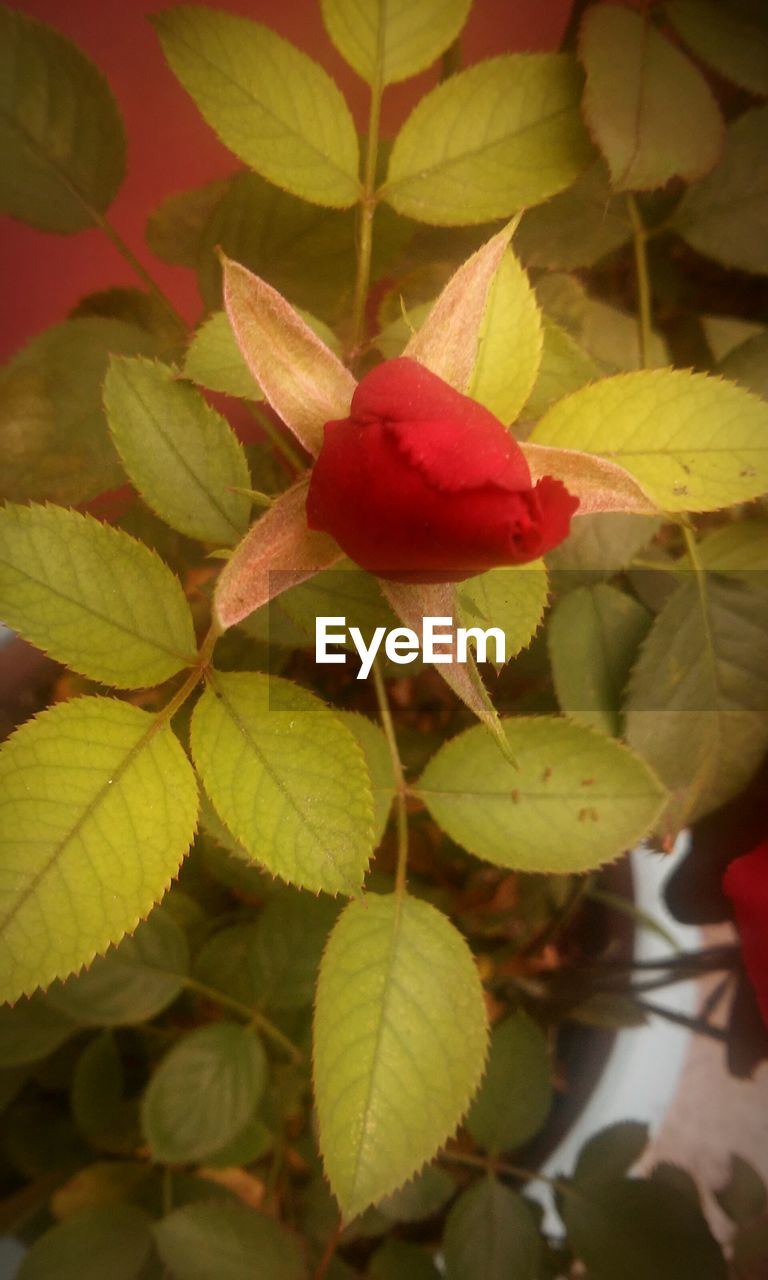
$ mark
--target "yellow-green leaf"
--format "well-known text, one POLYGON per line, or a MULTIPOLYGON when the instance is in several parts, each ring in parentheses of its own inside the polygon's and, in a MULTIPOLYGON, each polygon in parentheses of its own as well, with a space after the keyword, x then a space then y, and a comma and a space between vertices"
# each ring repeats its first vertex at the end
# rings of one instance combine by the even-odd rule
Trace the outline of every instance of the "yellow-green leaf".
POLYGON ((125 138, 120 114, 106 80, 80 49, 53 29, 4 5, 0 10, 0 210, 46 231, 70 233, 95 224, 111 203, 123 179, 125 168, 125 138))
POLYGON ((205 118, 227 147, 265 178, 303 198, 322 205, 346 208, 355 202, 359 193, 357 136, 349 109, 330 76, 320 65, 269 28, 237 16, 196 5, 180 5, 163 10, 152 18, 169 64, 205 118))
POLYGON ((619 743, 558 717, 519 718, 504 721, 504 730, 518 768, 505 758, 490 735, 478 725, 447 742, 430 761, 416 788, 433 816, 449 836, 471 852, 498 865, 529 871, 565 873, 590 869, 616 857, 650 830, 662 807, 665 793, 647 764, 619 743))
POLYGON ((0 899, 0 998, 10 1000, 78 970, 137 926, 167 889, 190 845, 197 819, 197 789, 192 769, 174 733, 150 714, 130 704, 106 698, 85 697, 54 706, 16 731, 0 750, 0 788, 2 892, 0 899))
POLYGON ((314 891, 354 893, 360 887, 372 850, 373 804, 369 774, 360 748, 351 733, 318 698, 287 681, 256 673, 218 673, 196 706, 191 729, 193 755, 205 787, 220 817, 248 852, 276 876, 314 891))
POLYGON ((614 376, 583 388, 555 404, 538 423, 530 437, 531 443, 576 449, 615 461, 633 475, 664 511, 708 511, 750 500, 768 491, 768 404, 745 390, 716 377, 679 370, 664 369, 614 376))
POLYGON ((331 1186, 347 1221, 399 1187, 426 1162, 455 1131, 480 1081, 487 1048, 486 1017, 479 978, 468 946, 447 919, 431 905, 405 895, 369 895, 347 907, 332 932, 322 960, 315 1007, 314 1040, 314 1078, 321 1152, 331 1186))
POLYGON ((478 336, 476 362, 468 394, 483 404, 505 424, 514 423, 533 389, 540 365, 543 340, 541 315, 536 298, 527 276, 513 252, 509 249, 501 261, 489 290, 487 303, 478 336))
POLYGON ((74 511, 52 506, 6 506, 0 510, 0 615, 7 624, 56 659, 95 680, 122 688, 148 687, 161 682, 195 660, 196 646, 191 614, 179 581, 153 551, 127 534, 74 511))
MULTIPOLYGON (((548 590, 547 570, 542 560, 537 560, 523 566, 503 567, 486 572, 458 585, 458 596, 463 625, 467 627, 501 628, 505 636, 507 661, 512 658, 530 643, 540 624, 547 604, 548 590)), ((493 656, 493 643, 489 647, 489 654, 493 656)))
POLYGON ((430 65, 456 39, 469 13, 472 0, 402 0, 321 0, 323 19, 331 39, 348 63, 369 83, 389 84, 409 78, 430 65))
POLYGON ((611 3, 590 6, 585 13, 579 36, 579 53, 588 75, 583 102, 584 119, 609 164, 614 190, 642 190, 664 186, 673 176, 694 182, 714 167, 722 145, 724 125, 717 103, 704 77, 686 55, 655 28, 648 15, 611 3))
POLYGON ((248 528, 251 501, 239 490, 250 487, 250 474, 243 449, 226 420, 206 403, 200 392, 177 378, 173 370, 164 364, 140 359, 112 359, 105 383, 104 402, 113 439, 129 476, 149 506, 172 527, 190 537, 218 545, 233 545, 248 528))
POLYGON ((194 335, 186 353, 183 368, 184 375, 199 385, 211 390, 251 400, 263 400, 262 392, 246 365, 225 312, 218 310, 206 319, 194 335))
POLYGON ((383 196, 401 214, 436 225, 467 225, 507 216, 525 206, 538 203, 568 186, 595 155, 578 112, 582 78, 573 60, 564 54, 513 54, 490 59, 453 76, 423 97, 400 131, 393 146, 383 196))

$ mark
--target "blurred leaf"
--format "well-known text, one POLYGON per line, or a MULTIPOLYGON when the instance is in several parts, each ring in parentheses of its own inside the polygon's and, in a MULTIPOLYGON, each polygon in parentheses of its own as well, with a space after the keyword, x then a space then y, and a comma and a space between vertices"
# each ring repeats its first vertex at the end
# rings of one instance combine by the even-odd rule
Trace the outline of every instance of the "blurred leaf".
POLYGON ((144 688, 160 683, 194 661, 196 646, 192 618, 179 581, 161 560, 142 543, 92 517, 56 506, 6 506, 0 509, 0 612, 6 624, 53 657, 92 679, 122 688, 144 688))
POLYGON ((328 1177, 346 1220, 402 1186, 455 1130, 479 1082, 486 1051, 486 1017, 478 975, 467 945, 446 918, 425 902, 403 896, 371 894, 347 906, 333 930, 323 956, 315 1006, 314 1075, 321 1152, 328 1177))
POLYGON ((492 1032, 490 1052, 482 1085, 465 1121, 466 1128, 477 1143, 492 1155, 518 1148, 535 1135, 543 1126, 551 1106, 552 1092, 551 1080, 552 1070, 546 1037, 536 1022, 523 1011, 519 1009, 495 1026, 492 1032))
POLYGON ((416 790, 446 834, 469 851, 500 866, 539 872, 573 872, 592 868, 614 858, 648 832, 659 813, 664 795, 659 783, 642 761, 619 743, 557 717, 518 717, 502 722, 517 768, 507 761, 490 735, 480 725, 465 731, 442 746, 425 769, 416 790))
POLYGON ((97 224, 119 189, 125 170, 125 138, 120 114, 108 84, 96 66, 73 43, 48 26, 5 6, 0 11, 0 206, 1 210, 42 230, 69 233, 97 224))
POLYGON ((691 1205, 686 1195, 672 1187, 651 1181, 613 1181, 606 1179, 565 1193, 560 1207, 570 1244, 595 1280, 614 1280, 618 1274, 627 1280, 680 1280, 682 1267, 699 1280, 726 1280, 727 1270, 722 1254, 700 1211, 691 1205))
POLYGON ((627 1173, 640 1158, 648 1144, 649 1136, 648 1125, 630 1120, 610 1125, 600 1130, 585 1143, 580 1152, 573 1176, 574 1184, 586 1190, 588 1186, 605 1182, 609 1183, 627 1173))
POLYGON ((768 1208, 768 1193, 762 1177, 748 1161, 737 1155, 731 1154, 729 1178, 723 1186, 715 1192, 716 1198, 722 1209, 732 1221, 740 1225, 745 1225, 763 1216, 768 1208))
POLYGON ((273 1145, 273 1135, 262 1119, 255 1115, 233 1139, 214 1152, 206 1155, 206 1166, 216 1168, 240 1168, 258 1161, 268 1153, 273 1145))
POLYGON ((400 1188, 380 1201, 376 1207, 381 1214, 395 1222, 417 1222, 432 1217, 439 1212, 452 1196, 456 1188, 453 1180, 446 1171, 435 1165, 426 1165, 422 1170, 400 1188))
POLYGON ((189 950, 185 934, 163 906, 157 906, 147 919, 139 924, 134 933, 104 955, 96 957, 89 968, 61 983, 54 983, 48 994, 51 1003, 63 1013, 85 1024, 116 1025, 139 1023, 150 1020, 176 999, 189 968, 189 950))
POLYGON ((81 1139, 71 1119, 61 1108, 59 1104, 49 1099, 26 1101, 22 1098, 4 1117, 3 1154, 11 1164, 29 1179, 46 1178, 52 1174, 70 1176, 92 1158, 92 1152, 81 1139))
POLYGON ((125 1098, 125 1083, 121 1059, 112 1032, 104 1032, 91 1040, 79 1057, 72 1076, 70 1092, 70 1104, 73 1117, 79 1130, 93 1147, 115 1153, 133 1152, 140 1143, 137 1105, 125 1098))
POLYGON ((722 573, 732 574, 756 585, 766 585, 764 573, 768 568, 768 520, 756 517, 735 521, 707 533, 698 545, 697 554, 704 569, 722 573))
POLYGON ((0 936, 2 998, 10 1000, 79 970, 134 928, 162 896, 189 848, 197 820, 197 785, 188 759, 169 727, 133 705, 108 698, 82 697, 51 707, 15 731, 0 750, 0 797, 7 813, 1 849, 4 872, 3 921, 0 936))
POLYGON ((321 8, 326 28, 335 46, 350 65, 370 84, 377 82, 383 86, 407 79, 431 65, 458 36, 471 8, 471 0, 417 0, 376 0, 372 3, 358 0, 321 0, 321 8))
MULTIPOLYGON (((548 577, 543 561, 537 560, 524 565, 497 568, 479 575, 459 585, 458 596, 463 625, 469 628, 480 624, 484 630, 493 627, 500 628, 504 631, 506 659, 510 660, 531 642, 541 623, 548 600, 548 577)), ((493 654, 493 643, 488 646, 489 654, 493 654)))
POLYGON ((78 1025, 70 1018, 57 1010, 42 994, 37 993, 27 998, 22 998, 12 1007, 0 1004, 0 1068, 11 1068, 39 1061, 55 1051, 79 1030, 78 1025))
POLYGON ((299 1242, 294 1235, 274 1219, 235 1201, 216 1204, 192 1204, 176 1210, 154 1225, 153 1232, 163 1262, 178 1280, 252 1280, 258 1274, 260 1280, 307 1280, 308 1271, 299 1242))
POLYGON ((674 176, 693 182, 712 169, 720 154, 724 127, 718 105, 705 79, 693 63, 652 24, 648 16, 614 4, 591 5, 584 14, 579 35, 579 54, 588 75, 582 106, 587 127, 607 159, 614 190, 645 190, 664 186, 674 176))
POLYGON ((576 179, 570 187, 542 204, 525 212, 515 242, 518 254, 526 266, 567 271, 592 265, 604 256, 625 244, 631 238, 632 230, 624 199, 612 193, 605 163, 600 160, 576 179))
POLYGON ((686 192, 672 216, 670 224, 692 248, 726 266, 764 274, 768 273, 768 174, 766 170, 764 141, 768 127, 768 105, 749 110, 728 125, 722 156, 718 165, 706 178, 686 192))
POLYGON ((293 1009, 311 1005, 322 953, 332 927, 339 913, 339 904, 326 897, 316 898, 309 894, 289 889, 278 889, 265 904, 253 929, 248 958, 259 999, 273 1009, 293 1009))
POLYGON ((583 516, 573 522, 568 539, 547 555, 546 560, 551 573, 557 576, 557 588, 561 590, 583 585, 591 585, 597 578, 608 578, 630 565, 638 553, 651 542, 660 525, 660 521, 651 517, 626 513, 604 512, 583 516))
POLYGON ((121 321, 97 318, 72 319, 43 332, 14 357, 0 374, 0 446, 3 456, 0 497, 20 501, 43 499, 69 504, 79 504, 124 483, 125 476, 108 432, 101 401, 102 385, 110 353, 130 355, 152 354, 157 343, 148 331, 121 321))
POLYGON ((136 326, 150 334, 156 342, 158 354, 167 359, 179 348, 181 339, 179 324, 161 301, 150 293, 135 287, 116 286, 88 294, 81 298, 69 314, 69 319, 94 318, 112 319, 136 326))
POLYGON ((649 630, 652 620, 648 610, 625 592, 603 583, 578 588, 559 600, 553 611, 548 631, 549 650, 558 701, 563 712, 572 718, 610 736, 618 736, 622 695, 640 644, 649 630))
POLYGON ((134 1199, 137 1190, 151 1177, 151 1171, 147 1165, 139 1162, 119 1161, 101 1161, 90 1164, 79 1170, 51 1196, 50 1209, 55 1218, 60 1221, 71 1219, 82 1213, 134 1199))
POLYGON ((702 574, 679 586, 654 622, 630 679, 625 701, 626 739, 654 768, 673 795, 664 821, 672 831, 722 804, 746 785, 763 755, 768 739, 768 681, 764 664, 768 634, 768 596, 737 581, 702 574))
POLYGON ((485 406, 505 424, 514 422, 528 399, 537 377, 542 353, 542 320, 537 301, 526 274, 515 256, 509 249, 502 258, 488 293, 488 299, 477 342, 478 354, 468 393, 485 406))
POLYGON ((768 399, 768 331, 762 331, 734 348, 719 362, 718 369, 722 376, 739 383, 753 393, 768 399))
POLYGON ((356 712, 337 712, 337 716, 354 735, 364 754, 371 779, 374 802, 374 825, 373 838, 374 848, 378 846, 385 831, 396 788, 390 751, 383 731, 365 716, 356 712))
POLYGON ((152 1248, 149 1216, 137 1206, 114 1204, 84 1211, 47 1231, 37 1239, 23 1261, 18 1274, 18 1280, 102 1280, 107 1275, 113 1280, 139 1280, 152 1248))
POLYGON ((647 1020, 646 1014, 636 1000, 623 992, 593 991, 567 1008, 566 1019, 583 1025, 616 1031, 626 1027, 636 1027, 644 1025, 647 1020))
POLYGON ((152 21, 171 69, 194 100, 203 117, 229 149, 267 179, 309 201, 335 207, 354 205, 359 193, 357 136, 349 109, 328 73, 308 56, 268 28, 237 16, 199 6, 181 5, 153 14, 152 21))
POLYGON ((366 1274, 372 1280, 439 1280, 440 1274, 426 1249, 391 1236, 371 1258, 366 1274))
POLYGON ((371 852, 372 799, 367 768, 361 750, 350 732, 317 697, 286 681, 252 673, 218 673, 196 705, 192 723, 192 751, 206 789, 223 820, 253 857, 278 876, 316 892, 355 892, 360 886, 371 852))
POLYGON ((529 442, 582 450, 612 459, 628 470, 665 511, 708 511, 746 501, 761 495, 768 487, 768 405, 735 385, 707 375, 680 370, 660 369, 610 377, 575 392, 553 406, 535 427, 529 442))
POLYGON ((420 221, 441 225, 467 225, 507 216, 527 205, 538 203, 568 186, 588 164, 594 153, 577 111, 582 79, 573 61, 566 54, 511 54, 484 61, 449 78, 422 98, 395 139, 382 196, 399 212, 420 221))
POLYGON ((193 970, 196 980, 236 999, 246 1006, 255 1007, 261 994, 256 981, 256 975, 251 960, 255 931, 255 923, 241 923, 219 929, 208 938, 195 957, 193 970))
POLYGON ((245 494, 237 490, 250 487, 250 475, 243 448, 225 419, 209 406, 197 389, 178 379, 172 369, 160 363, 136 359, 111 360, 104 387, 104 402, 112 437, 129 476, 150 508, 179 532, 207 543, 229 546, 238 541, 248 527, 251 503, 245 494))
POLYGON ((252 1028, 223 1022, 197 1028, 178 1041, 155 1070, 143 1099, 141 1109, 142 1128, 155 1160, 169 1164, 198 1162, 236 1137, 252 1117, 264 1093, 268 1071, 267 1058, 260 1039, 252 1028))
POLYGON ((545 315, 542 319, 542 356, 537 378, 521 414, 523 418, 539 418, 552 405, 565 396, 598 378, 601 372, 594 360, 564 328, 545 315))
POLYGON ((490 1176, 468 1187, 456 1201, 447 1219, 444 1242, 445 1267, 447 1280, 508 1280, 512 1275, 517 1280, 537 1280, 539 1273, 541 1243, 532 1212, 521 1197, 490 1176))
POLYGON ((768 25, 763 21, 754 21, 727 0, 666 0, 665 15, 695 55, 725 78, 756 95, 768 96, 768 25))

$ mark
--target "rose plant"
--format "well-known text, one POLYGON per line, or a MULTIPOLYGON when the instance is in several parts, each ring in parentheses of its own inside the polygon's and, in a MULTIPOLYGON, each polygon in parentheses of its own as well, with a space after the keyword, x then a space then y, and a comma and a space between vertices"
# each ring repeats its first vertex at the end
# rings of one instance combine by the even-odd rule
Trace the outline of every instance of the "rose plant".
MULTIPOLYGON (((719 1198, 733 1225, 724 1251, 712 1234, 691 1175, 672 1165, 630 1177, 649 1135, 632 1117, 592 1137, 573 1170, 546 1177, 538 1166, 572 1083, 564 1065, 574 1026, 633 1026, 649 1016, 633 961, 600 932, 607 913, 657 930, 610 878, 629 848, 669 852, 678 833, 740 796, 768 747, 765 333, 746 304, 725 323, 692 304, 679 275, 765 273, 765 194, 754 182, 766 117, 766 17, 745 2, 718 8, 719 40, 707 37, 714 6, 679 0, 637 11, 607 2, 581 6, 564 53, 507 55, 461 70, 456 45, 470 0, 321 1, 334 46, 371 88, 364 152, 343 96, 322 66, 265 27, 201 5, 167 7, 152 19, 170 68, 242 168, 229 180, 170 197, 148 221, 151 251, 196 270, 206 314, 191 336, 157 284, 93 296, 16 356, 0 379, 3 508, 0 512, 0 617, 61 666, 47 698, 0 750, 0 1054, 6 1222, 30 1245, 21 1277, 101 1276, 107 1258, 130 1277, 310 1276, 595 1277, 672 1280, 749 1277, 765 1255, 765 1192, 758 1171, 738 1161, 719 1198), (364 635, 431 616, 505 633, 504 670, 454 660, 409 673, 377 659, 369 683, 312 661, 315 618, 344 615, 364 635), (386 157, 378 136, 382 93, 444 56, 443 75, 404 122, 386 157), (527 1192, 538 1179, 553 1193, 554 1226, 527 1192)), ((4 7, 0 199, 6 212, 48 232, 103 227, 123 173, 120 113, 95 66, 53 30, 4 7)), ((765 848, 732 863, 727 878, 749 973, 765 1002, 765 848)), ((735 946, 660 960, 654 984, 739 965, 735 946)), ((722 1037, 704 1014, 692 1028, 722 1037)))

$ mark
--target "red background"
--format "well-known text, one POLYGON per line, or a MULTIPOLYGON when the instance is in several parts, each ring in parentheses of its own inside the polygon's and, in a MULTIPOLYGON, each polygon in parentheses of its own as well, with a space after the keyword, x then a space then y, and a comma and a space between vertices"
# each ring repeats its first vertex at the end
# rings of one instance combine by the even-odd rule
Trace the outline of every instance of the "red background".
MULTIPOLYGON (((127 242, 192 323, 201 311, 193 273, 158 262, 145 246, 143 233, 147 215, 165 196, 231 172, 238 165, 207 126, 166 65, 156 37, 144 16, 165 6, 138 0, 23 0, 14 7, 48 23, 79 44, 107 76, 124 117, 128 139, 128 175, 109 216, 127 242)), ((0 264, 5 302, 0 317, 0 361, 42 329, 64 319, 81 296, 104 287, 139 283, 114 247, 95 229, 64 237, 39 232, 3 217, 0 229, 0 264)), ((502 52, 549 49, 559 45, 573 0, 475 0, 462 42, 462 59, 465 64, 502 52)), ((226 4, 211 4, 264 22, 314 56, 332 74, 349 101, 359 127, 365 125, 367 88, 335 51, 323 27, 317 0, 227 0, 226 4)), ((386 91, 382 131, 391 135, 438 73, 436 69, 386 91)))

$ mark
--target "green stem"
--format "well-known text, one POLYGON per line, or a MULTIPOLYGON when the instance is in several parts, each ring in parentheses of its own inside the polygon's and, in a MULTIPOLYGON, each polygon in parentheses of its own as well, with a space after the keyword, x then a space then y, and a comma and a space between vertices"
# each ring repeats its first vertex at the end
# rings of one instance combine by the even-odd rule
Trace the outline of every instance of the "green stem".
POLYGON ((363 178, 359 212, 357 268, 353 302, 351 330, 348 351, 348 362, 353 365, 360 355, 364 333, 365 311, 370 280, 374 216, 377 203, 376 178, 382 93, 383 89, 382 77, 385 25, 383 20, 379 22, 376 62, 372 84, 363 178))
POLYGON ((303 1063, 303 1053, 284 1033, 259 1011, 230 996, 191 977, 184 977, 183 986, 188 990, 236 1014, 244 1020, 253 1024, 264 1036, 268 1038, 296 1063, 303 1063))
POLYGON ((382 727, 388 743, 396 790, 395 798, 396 804, 398 841, 395 892, 402 895, 406 889, 406 877, 408 850, 408 824, 406 799, 407 787, 397 744, 396 735, 380 663, 378 657, 373 664, 374 685, 382 727))
POLYGON ((488 1156, 484 1156, 451 1150, 445 1150, 439 1155, 441 1160, 459 1164, 472 1168, 480 1169, 491 1175, 498 1173, 528 1181, 538 1181, 561 1191, 572 1191, 572 1187, 561 1179, 548 1177, 536 1171, 488 1156))
POLYGON ((652 333, 651 297, 647 258, 647 241, 648 235, 634 196, 628 192, 627 197, 627 206, 632 227, 638 297, 638 331, 641 367, 649 368, 652 333))
POLYGON ((186 333, 188 326, 170 299, 150 274, 108 218, 90 206, 87 206, 91 217, 121 255, 148 290, 152 296, 172 321, 182 332, 186 333))
POLYGON ((251 415, 258 424, 273 446, 282 455, 282 459, 288 463, 292 471, 301 474, 306 470, 306 463, 290 441, 285 438, 283 434, 270 419, 268 414, 256 404, 249 405, 251 415))

